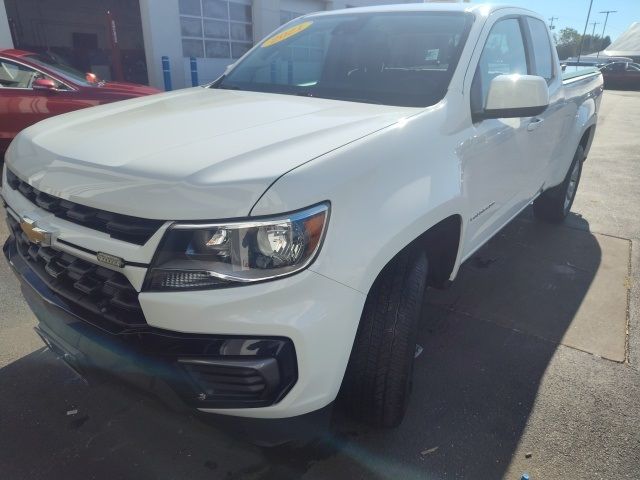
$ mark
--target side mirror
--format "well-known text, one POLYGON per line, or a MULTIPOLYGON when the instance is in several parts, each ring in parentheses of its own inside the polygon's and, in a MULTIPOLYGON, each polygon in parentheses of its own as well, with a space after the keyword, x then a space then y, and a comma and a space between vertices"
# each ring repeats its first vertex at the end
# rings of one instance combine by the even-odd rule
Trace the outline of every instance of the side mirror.
POLYGON ((48 78, 37 78, 34 82, 31 89, 38 90, 55 91, 57 90, 56 85, 54 81, 48 78))
POLYGON ((492 80, 489 87, 485 109, 475 115, 480 119, 528 117, 538 115, 545 111, 549 104, 549 92, 547 83, 544 78, 537 76, 512 74, 514 75, 499 75, 492 80))

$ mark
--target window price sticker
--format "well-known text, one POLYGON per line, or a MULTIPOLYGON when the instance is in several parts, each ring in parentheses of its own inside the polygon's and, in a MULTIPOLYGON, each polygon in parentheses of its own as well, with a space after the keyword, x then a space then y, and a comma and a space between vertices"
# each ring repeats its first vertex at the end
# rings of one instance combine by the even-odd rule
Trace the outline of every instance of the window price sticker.
POLYGON ((294 26, 279 33, 263 42, 261 46, 263 48, 269 47, 273 45, 283 41, 301 32, 306 29, 314 23, 312 21, 308 21, 294 26))

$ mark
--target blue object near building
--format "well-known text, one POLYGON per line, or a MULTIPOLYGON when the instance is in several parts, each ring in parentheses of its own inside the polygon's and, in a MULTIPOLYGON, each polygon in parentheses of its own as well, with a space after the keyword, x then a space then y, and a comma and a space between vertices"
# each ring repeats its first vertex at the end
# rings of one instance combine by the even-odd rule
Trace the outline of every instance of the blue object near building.
POLYGON ((199 85, 198 78, 198 74, 197 59, 194 57, 190 57, 191 77, 191 82, 194 87, 199 85))
POLYGON ((162 56, 162 68, 163 72, 164 82, 165 91, 172 91, 172 85, 170 67, 169 56, 162 56))

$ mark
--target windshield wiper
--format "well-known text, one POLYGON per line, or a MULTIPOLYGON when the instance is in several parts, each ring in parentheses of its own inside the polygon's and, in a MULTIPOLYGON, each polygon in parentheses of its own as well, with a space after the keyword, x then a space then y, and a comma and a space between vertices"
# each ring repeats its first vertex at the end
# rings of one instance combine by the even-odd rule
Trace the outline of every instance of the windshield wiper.
POLYGON ((320 95, 318 96, 314 96, 314 98, 319 98, 333 100, 352 102, 363 103, 382 105, 384 103, 369 99, 354 97, 340 96, 336 96, 320 95))
POLYGON ((355 97, 339 96, 332 96, 321 94, 317 95, 310 91, 303 91, 295 94, 298 96, 302 96, 314 98, 328 99, 332 100, 347 101, 362 103, 366 103, 382 105, 383 103, 373 100, 355 97))
POLYGON ((239 86, 233 85, 219 85, 214 88, 222 89, 233 90, 242 90, 239 86))
MULTIPOLYGON (((369 99, 355 97, 341 96, 331 96, 323 94, 317 94, 309 90, 296 92, 280 91, 262 92, 265 93, 269 93, 300 96, 312 98, 335 100, 374 104, 383 105, 385 103, 369 99)), ((244 90, 236 85, 230 85, 218 84, 220 85, 211 87, 215 88, 233 90, 244 90)))

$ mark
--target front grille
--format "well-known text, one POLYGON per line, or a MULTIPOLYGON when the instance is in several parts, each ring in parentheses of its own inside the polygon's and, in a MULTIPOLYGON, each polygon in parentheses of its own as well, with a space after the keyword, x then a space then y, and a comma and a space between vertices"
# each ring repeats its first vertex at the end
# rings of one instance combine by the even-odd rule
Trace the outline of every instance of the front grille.
POLYGON ((164 222, 159 220, 151 220, 114 213, 89 207, 48 195, 34 188, 7 169, 7 183, 12 189, 17 190, 24 196, 39 207, 52 213, 56 216, 65 220, 96 230, 109 234, 113 238, 141 245, 145 244, 164 222))
POLYGON ((39 278, 55 293, 73 306, 81 308, 90 314, 90 318, 97 318, 102 325, 105 321, 122 327, 136 327, 147 325, 138 300, 138 294, 126 277, 120 273, 91 263, 69 254, 50 247, 39 246, 31 243, 17 221, 9 214, 8 223, 16 240, 16 246, 19 253, 30 265, 39 278))

